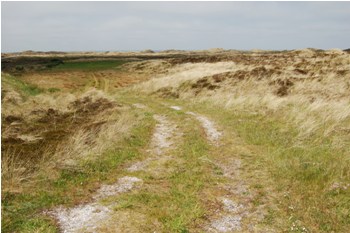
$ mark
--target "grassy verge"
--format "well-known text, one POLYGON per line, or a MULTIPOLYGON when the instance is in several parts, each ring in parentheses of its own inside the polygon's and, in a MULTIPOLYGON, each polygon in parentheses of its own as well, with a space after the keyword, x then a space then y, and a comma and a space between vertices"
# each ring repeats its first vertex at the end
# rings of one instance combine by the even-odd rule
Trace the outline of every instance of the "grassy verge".
POLYGON ((195 105, 190 107, 211 116, 224 127, 234 131, 254 149, 253 159, 248 159, 260 170, 266 170, 269 175, 265 180, 255 176, 262 186, 270 186, 272 191, 269 195, 273 197, 275 201, 272 205, 266 218, 266 223, 279 226, 283 231, 290 232, 347 232, 350 226, 350 190, 348 186, 350 182, 350 152, 348 147, 336 147, 333 140, 343 136, 334 134, 328 137, 323 136, 322 132, 317 133, 306 139, 299 139, 297 130, 291 125, 272 115, 266 116, 226 110, 206 104, 195 105), (271 208, 274 204, 278 208, 271 208))
POLYGON ((91 194, 101 183, 109 181, 115 181, 120 174, 122 164, 127 161, 138 157, 142 148, 146 146, 150 137, 152 122, 150 117, 146 115, 143 122, 133 129, 131 136, 120 142, 116 148, 106 151, 99 160, 86 161, 81 164, 78 169, 64 169, 59 171, 59 175, 57 179, 47 179, 45 174, 38 178, 38 183, 19 194, 11 193, 2 193, 2 232, 56 232, 57 229, 52 219, 45 217, 42 212, 59 205, 71 206, 91 198, 91 194))

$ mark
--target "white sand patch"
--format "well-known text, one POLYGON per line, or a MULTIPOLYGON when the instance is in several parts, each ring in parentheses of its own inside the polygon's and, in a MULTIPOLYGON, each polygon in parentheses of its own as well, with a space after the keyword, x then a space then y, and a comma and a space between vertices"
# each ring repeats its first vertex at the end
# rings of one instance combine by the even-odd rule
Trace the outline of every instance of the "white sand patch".
POLYGON ((153 159, 149 158, 148 159, 141 161, 137 162, 133 164, 129 167, 128 166, 127 171, 132 172, 144 170, 145 168, 152 160, 153 159))
POLYGON ((248 194, 248 188, 244 181, 240 181, 242 182, 237 182, 237 184, 235 185, 227 185, 223 186, 223 188, 233 194, 238 195, 243 195, 248 198, 249 197, 251 197, 251 194, 248 194))
POLYGON ((222 202, 224 206, 224 209, 229 212, 236 213, 241 209, 243 208, 243 205, 239 204, 236 203, 229 199, 225 198, 223 198, 222 202))
POLYGON ((133 172, 137 171, 146 170, 146 169, 152 161, 159 160, 158 156, 162 155, 167 149, 171 148, 174 143, 173 139, 182 134, 177 131, 177 126, 173 123, 168 120, 165 116, 159 115, 154 115, 154 118, 157 122, 154 133, 152 137, 151 144, 151 148, 149 149, 150 157, 142 161, 137 162, 128 167, 127 171, 133 172))
POLYGON ((163 153, 164 149, 169 148, 173 143, 172 137, 173 138, 174 137, 174 133, 176 129, 177 128, 175 124, 170 123, 165 116, 158 115, 154 115, 154 119, 158 122, 155 129, 155 133, 153 134, 152 143, 151 142, 154 151, 157 155, 161 155, 163 153))
POLYGON ((240 174, 241 160, 237 159, 229 159, 224 162, 211 162, 222 169, 224 176, 231 180, 237 180, 240 182, 234 182, 234 184, 229 184, 223 187, 225 189, 231 193, 236 195, 230 195, 220 198, 223 205, 223 209, 218 209, 216 217, 211 219, 209 226, 206 227, 209 232, 227 232, 242 231, 242 219, 248 214, 245 205, 237 203, 231 200, 231 198, 241 200, 240 196, 242 196, 246 191, 245 187, 244 182, 240 181, 240 174))
POLYGON ((181 110, 182 110, 182 108, 178 106, 171 106, 170 108, 178 111, 181 110))
POLYGON ((133 106, 140 109, 145 109, 148 107, 145 105, 140 103, 136 103, 131 105, 133 106))
POLYGON ((240 215, 239 211, 244 209, 243 205, 239 204, 238 204, 227 198, 223 198, 222 201, 224 208, 225 213, 219 218, 211 222, 209 229, 209 231, 214 232, 230 232, 234 231, 241 230, 241 223, 244 213, 240 215))
POLYGON ((214 123, 207 118, 201 115, 191 112, 186 112, 186 114, 188 114, 196 117, 196 118, 202 125, 202 126, 205 130, 208 140, 212 142, 213 143, 217 143, 220 138, 222 135, 222 133, 217 130, 214 123))
POLYGON ((70 209, 60 208, 56 209, 52 215, 57 219, 61 229, 64 233, 87 232, 94 232, 101 222, 105 222, 109 219, 111 211, 108 207, 102 206, 96 203, 90 203, 92 204, 81 205, 70 209))
POLYGON ((239 230, 241 230, 241 222, 242 218, 241 216, 229 215, 227 216, 225 216, 217 220, 212 223, 210 228, 208 229, 212 232, 231 232, 239 230))
POLYGON ((210 141, 215 142, 217 142, 221 136, 222 134, 222 133, 218 131, 215 127, 214 123, 207 118, 203 116, 197 116, 197 118, 202 124, 202 125, 205 129, 208 137, 210 141))
POLYGON ((109 220, 113 211, 111 206, 105 206, 101 205, 98 201, 106 197, 111 196, 130 191, 135 185, 135 183, 142 182, 142 180, 136 177, 130 177, 126 176, 119 179, 117 183, 112 185, 104 185, 99 189, 94 197, 95 201, 91 203, 84 204, 71 208, 66 208, 60 207, 47 213, 57 219, 59 225, 62 232, 66 233, 89 232, 97 232, 96 228, 98 228, 109 220))
POLYGON ((99 189, 94 197, 94 199, 101 199, 106 197, 115 195, 119 193, 123 193, 129 191, 134 187, 135 183, 142 182, 142 180, 136 177, 131 177, 128 176, 120 178, 116 184, 108 185, 102 185, 100 189, 99 189))
POLYGON ((186 114, 194 116, 196 116, 198 115, 192 112, 186 112, 186 114))

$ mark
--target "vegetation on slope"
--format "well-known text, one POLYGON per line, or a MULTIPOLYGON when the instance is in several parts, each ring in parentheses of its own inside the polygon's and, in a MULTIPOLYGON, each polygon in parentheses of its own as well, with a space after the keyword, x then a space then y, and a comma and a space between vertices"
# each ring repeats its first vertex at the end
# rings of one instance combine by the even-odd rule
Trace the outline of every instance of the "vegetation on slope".
POLYGON ((279 226, 282 231, 299 232, 313 231, 320 232, 346 232, 350 224, 349 219, 350 211, 350 192, 349 188, 350 180, 350 164, 348 159, 350 152, 348 143, 343 148, 331 141, 335 139, 340 140, 344 135, 338 135, 334 134, 330 137, 326 137, 321 133, 317 133, 304 140, 299 139, 297 128, 279 117, 272 114, 265 115, 239 111, 225 110, 220 106, 208 104, 197 104, 190 107, 203 110, 209 115, 214 116, 224 127, 235 131, 248 145, 252 145, 253 158, 246 158, 254 165, 257 170, 251 174, 262 188, 270 190, 266 195, 270 196, 273 200, 269 204, 269 214, 265 216, 265 223, 279 226), (259 175, 261 171, 266 171, 268 176, 261 179, 259 175))
MULTIPOLYGON (((214 187, 225 182, 217 176, 223 173, 209 161, 218 160, 225 163, 231 158, 239 157, 244 165, 242 177, 248 184, 250 192, 256 193, 251 200, 253 210, 263 209, 265 213, 259 224, 285 232, 347 232, 350 226, 350 149, 349 133, 350 125, 349 71, 350 67, 350 55, 339 51, 320 51, 305 50, 279 53, 236 53, 228 56, 210 55, 171 59, 163 61, 132 62, 126 65, 129 74, 150 76, 157 75, 154 79, 136 86, 127 92, 122 92, 116 97, 111 97, 101 92, 97 95, 89 93, 38 93, 35 86, 26 85, 21 79, 3 75, 3 83, 12 88, 4 89, 22 93, 27 97, 25 106, 4 96, 3 105, 2 162, 3 230, 9 232, 56 231, 53 220, 40 213, 61 204, 71 206, 91 198, 91 192, 103 181, 111 181, 128 172, 122 171, 128 161, 147 157, 146 147, 150 139, 154 123, 151 117, 154 112, 171 116, 176 122, 183 122, 184 142, 179 144, 173 154, 175 159, 166 164, 168 171, 159 177, 139 172, 147 187, 137 192, 116 197, 116 201, 121 204, 114 210, 116 214, 124 212, 142 214, 150 230, 157 229, 173 232, 183 232, 201 229, 212 210, 208 206, 208 202, 216 206, 214 187), (203 131, 182 112, 175 113, 164 107, 163 103, 183 106, 187 109, 209 116, 225 131, 222 148, 215 149, 203 140, 203 131), (39 146, 47 128, 54 137, 46 145, 54 145, 55 151, 49 151, 39 146), (40 151, 39 159, 24 159, 24 154, 10 149, 17 145, 35 157, 35 151, 40 151), (129 106, 136 102, 149 105, 150 109, 138 110, 129 106), (106 109, 92 110, 101 106, 101 98, 112 105, 106 109), (232 145, 233 141, 244 141, 239 145, 232 145), (21 134, 13 134, 20 129, 21 134), (48 186, 51 191, 45 191, 48 186)), ((83 71, 88 73, 112 68, 121 65, 106 61, 95 65, 85 62, 60 64, 52 68, 66 72, 83 71)), ((92 82, 83 85, 105 89, 96 78, 92 82)), ((144 225, 135 218, 134 223, 144 225)), ((35 84, 37 79, 30 79, 35 84)))
POLYGON ((43 89, 42 89, 35 85, 26 83, 27 82, 22 81, 20 77, 16 77, 8 74, 2 73, 1 76, 1 80, 3 88, 2 89, 2 98, 6 96, 6 91, 10 91, 11 89, 21 94, 23 96, 21 97, 26 97, 30 96, 37 95, 43 92, 43 89))
POLYGON ((190 100, 194 103, 190 108, 194 109, 198 106, 205 106, 210 109, 208 115, 218 115, 218 112, 224 112, 216 120, 238 133, 249 145, 256 145, 256 166, 258 170, 267 169, 271 182, 260 183, 272 189, 271 194, 275 199, 276 209, 272 208, 267 220, 272 224, 277 224, 282 221, 285 226, 282 230, 291 231, 342 232, 346 232, 349 227, 350 156, 350 144, 349 140, 350 118, 349 77, 350 55, 336 51, 318 52, 306 50, 297 52, 280 53, 267 55, 248 55, 241 60, 233 59, 236 63, 232 64, 229 58, 204 64, 199 59, 195 64, 181 63, 180 58, 169 72, 147 82, 137 85, 134 89, 146 93, 168 98, 190 100), (213 74, 199 71, 212 67, 213 74), (219 70, 226 65, 228 70, 219 70))
MULTIPOLYGON (((94 154, 92 160, 85 160, 74 166, 67 166, 59 168, 55 167, 45 167, 55 163, 55 158, 51 158, 41 164, 40 169, 47 169, 36 174, 31 174, 30 179, 31 185, 19 193, 7 192, 8 188, 4 185, 10 185, 7 181, 6 176, 14 174, 5 173, 21 168, 17 167, 13 167, 6 171, 7 166, 15 166, 18 164, 7 164, 3 162, 2 174, 3 178, 2 203, 2 232, 57 232, 57 227, 51 218, 42 212, 59 205, 71 206, 82 202, 91 198, 91 193, 86 190, 94 190, 103 182, 114 181, 119 174, 121 165, 127 161, 137 158, 142 147, 146 145, 149 137, 150 129, 149 119, 145 119, 137 124, 133 129, 129 137, 123 137, 121 141, 101 153, 97 161, 94 154), (53 178, 53 173, 56 173, 53 178)), ((33 167, 33 164, 28 165, 33 167)))

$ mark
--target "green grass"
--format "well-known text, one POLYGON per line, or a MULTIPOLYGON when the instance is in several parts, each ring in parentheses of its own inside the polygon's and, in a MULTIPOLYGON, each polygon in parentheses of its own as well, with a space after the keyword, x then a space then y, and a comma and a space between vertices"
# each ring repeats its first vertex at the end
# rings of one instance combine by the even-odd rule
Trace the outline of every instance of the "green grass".
MULTIPOLYGON (((146 104, 156 112, 166 115, 170 121, 175 122, 182 129, 178 129, 184 132, 183 139, 176 143, 176 147, 169 154, 173 158, 164 164, 150 164, 150 169, 154 169, 162 171, 162 166, 164 166, 165 172, 158 175, 151 174, 146 171, 137 172, 137 177, 142 178, 144 185, 148 188, 143 188, 136 192, 123 194, 109 199, 112 203, 117 203, 115 216, 118 217, 118 211, 129 211, 143 214, 144 219, 147 223, 145 227, 140 221, 144 231, 179 232, 190 232, 204 222, 205 207, 203 201, 202 192, 209 187, 211 188, 214 183, 212 175, 212 165, 202 161, 200 157, 207 156, 210 152, 211 148, 202 132, 200 125, 193 119, 186 121, 188 117, 186 114, 172 110, 165 106, 160 105, 157 100, 149 99, 146 104)), ((143 103, 143 99, 138 99, 134 98, 133 102, 143 103)), ((148 157, 150 152, 146 152, 144 157, 148 157)), ((125 174, 130 176, 130 173, 124 172, 125 174)), ((168 156, 167 154, 161 157, 168 156)))
POLYGON ((60 64, 56 66, 51 69, 53 71, 76 71, 74 70, 81 71, 96 71, 100 70, 117 69, 122 65, 126 63, 126 61, 120 60, 97 60, 95 61, 66 61, 62 64, 60 64))
POLYGON ((109 181, 115 181, 122 170, 120 166, 129 160, 138 158, 141 149, 148 144, 152 128, 150 116, 145 115, 145 121, 133 129, 131 137, 127 138, 116 148, 110 150, 103 154, 99 160, 87 162, 83 162, 78 170, 69 170, 65 169, 61 170, 58 178, 54 180, 47 179, 45 174, 39 178, 39 182, 33 187, 20 194, 8 193, 2 193, 2 232, 57 232, 57 229, 52 219, 44 216, 41 212, 59 205, 71 206, 85 200, 89 200, 91 194, 85 190, 94 189, 101 183, 109 181))
POLYGON ((61 91, 59 88, 49 88, 46 90, 50 93, 53 93, 61 91))
POLYGON ((303 227, 313 232, 347 232, 350 227, 350 188, 332 190, 331 186, 336 182, 343 184, 350 184, 350 149, 343 147, 335 147, 332 141, 337 135, 325 137, 320 133, 303 140, 297 138, 298 132, 294 126, 282 121, 278 116, 265 116, 226 110, 206 104, 199 104, 191 107, 212 116, 226 129, 234 131, 254 150, 253 159, 247 158, 259 170, 266 170, 268 178, 260 179, 257 174, 255 178, 262 186, 272 188, 273 192, 268 195, 274 197, 279 209, 277 213, 271 209, 265 220, 270 224, 277 224, 277 219, 283 222, 281 229, 288 232, 294 223, 297 227, 297 232, 302 232, 303 227))
POLYGON ((212 182, 210 175, 208 175, 208 165, 202 162, 197 158, 204 156, 208 153, 209 147, 205 139, 204 139, 197 128, 191 132, 187 132, 183 143, 172 154, 178 158, 172 162, 171 167, 175 168, 174 171, 161 178, 154 177, 147 174, 143 176, 144 182, 148 184, 148 188, 134 194, 125 194, 117 197, 116 203, 120 203, 114 211, 129 209, 144 213, 149 218, 150 226, 155 220, 162 224, 162 231, 167 232, 190 232, 195 223, 201 222, 205 212, 200 195, 205 186, 212 182), (164 187, 159 186, 159 182, 166 184, 164 187))
POLYGON ((200 194, 206 184, 210 182, 210 178, 207 174, 207 167, 197 158, 207 155, 209 149, 206 141, 198 132, 188 132, 180 155, 183 160, 184 158, 184 163, 180 164, 175 171, 169 178, 171 186, 170 192, 163 198, 166 200, 164 208, 168 210, 164 215, 159 217, 165 226, 167 232, 189 232, 191 226, 194 222, 203 217, 204 209, 200 200, 200 194))
POLYGON ((19 77, 17 77, 7 74, 2 73, 1 78, 2 85, 7 85, 9 86, 20 93, 23 97, 30 96, 34 96, 39 94, 43 92, 44 90, 34 85, 26 83, 19 77))
MULTIPOLYGON (((226 131, 233 132, 242 139, 253 153, 239 155, 243 162, 255 168, 245 177, 253 189, 258 190, 262 194, 251 201, 254 206, 268 205, 267 213, 262 223, 274 227, 284 232, 304 232, 303 226, 311 232, 347 232, 350 226, 350 189, 330 189, 333 183, 338 182, 350 185, 350 149, 334 147, 331 139, 337 135, 326 137, 316 134, 307 139, 301 140, 297 137, 298 133, 293 126, 288 124, 277 116, 266 116, 226 110, 209 104, 192 104, 170 99, 169 102, 175 105, 186 106, 193 111, 208 116, 226 131), (271 202, 266 203, 263 197, 268 196, 271 202), (263 172, 265 176, 260 176, 263 172)), ((147 187, 136 192, 121 195, 113 198, 117 200, 115 211, 131 210, 143 213, 150 224, 150 230, 154 230, 152 224, 155 220, 160 223, 164 232, 190 232, 204 221, 205 208, 199 195, 208 188, 212 190, 215 186, 211 172, 218 174, 222 172, 201 161, 200 157, 212 156, 213 148, 208 145, 197 122, 193 120, 186 121, 189 117, 180 111, 174 111, 160 105, 158 99, 138 99, 134 97, 130 102, 144 103, 155 111, 167 115, 179 125, 184 132, 184 139, 171 154, 177 158, 168 165, 175 169, 159 178, 139 172, 138 177, 142 178, 147 187)), ((88 199, 87 190, 102 182, 109 182, 126 173, 120 167, 127 161, 147 156, 147 152, 140 150, 145 147, 151 135, 154 124, 151 113, 145 113, 146 122, 135 130, 132 137, 125 139, 118 149, 108 151, 99 161, 83 163, 81 171, 62 170, 58 180, 50 181, 44 180, 38 190, 42 190, 19 195, 3 193, 3 218, 2 225, 4 232, 32 232, 36 231, 54 232, 56 228, 51 220, 40 215, 40 211, 62 204, 69 206, 74 205, 77 201, 88 199)), ((230 157, 235 151, 225 148, 224 152, 230 157)), ((128 95, 122 95, 118 100, 124 102, 128 100, 128 95)))
POLYGON ((1 81, 3 86, 8 86, 12 88, 16 91, 21 94, 21 96, 25 98, 29 96, 33 96, 46 92, 53 93, 58 92, 61 90, 57 88, 52 88, 44 89, 32 84, 27 83, 22 80, 21 77, 17 77, 12 75, 2 73, 1 81))

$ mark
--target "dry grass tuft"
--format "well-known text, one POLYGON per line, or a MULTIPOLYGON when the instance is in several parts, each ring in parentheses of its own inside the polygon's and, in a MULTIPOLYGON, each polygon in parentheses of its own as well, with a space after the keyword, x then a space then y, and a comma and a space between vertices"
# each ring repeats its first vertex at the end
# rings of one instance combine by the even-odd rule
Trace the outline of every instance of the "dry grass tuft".
POLYGON ((121 139, 128 137, 130 130, 137 122, 135 118, 131 113, 126 112, 124 113, 111 113, 110 115, 98 116, 99 122, 107 122, 99 127, 87 129, 85 128, 79 129, 64 142, 58 146, 53 157, 56 159, 61 166, 77 166, 80 160, 97 160, 106 150, 114 148, 121 139))
POLYGON ((226 72, 237 69, 237 66, 232 62, 219 62, 217 63, 195 63, 197 64, 188 63, 175 66, 168 70, 168 74, 160 76, 143 83, 134 86, 134 90, 142 90, 148 93, 152 93, 162 88, 169 87, 173 88, 177 88, 183 83, 187 81, 196 81, 201 78, 206 76, 213 75, 220 73, 226 72))
MULTIPOLYGON (((202 63, 176 63, 177 65, 170 69, 168 75, 162 75, 142 84, 137 85, 135 89, 148 94, 159 93, 164 97, 174 97, 197 103, 198 107, 205 106, 214 106, 215 111, 225 109, 222 124, 235 124, 234 129, 250 144, 258 146, 256 161, 258 170, 263 168, 268 170, 271 175, 270 179, 275 182, 271 196, 275 195, 280 207, 278 214, 286 222, 290 221, 291 227, 282 231, 306 230, 316 232, 347 232, 349 224, 349 215, 350 149, 349 135, 350 129, 350 55, 339 50, 321 51, 306 49, 307 50, 278 53, 257 53, 229 58, 224 62, 202 63), (225 122, 224 119, 231 119, 232 122, 225 122), (235 63, 230 63, 230 58, 235 63)), ((262 180, 260 185, 271 185, 262 180)), ((202 61, 200 57, 193 61, 202 61)))
POLYGON ((169 69, 167 75, 161 75, 141 84, 136 85, 133 89, 147 93, 161 93, 161 96, 181 98, 185 99, 189 98, 202 102, 208 101, 221 106, 235 110, 242 110, 250 112, 258 112, 264 114, 278 114, 299 129, 301 139, 305 138, 321 130, 324 136, 328 136, 335 131, 343 131, 349 129, 350 109, 350 55, 342 51, 332 50, 321 52, 311 49, 306 49, 284 53, 280 53, 267 55, 263 54, 249 54, 244 57, 232 58, 235 62, 228 61, 212 63, 185 63, 176 65, 169 69))
POLYGON ((3 104, 2 116, 3 120, 2 125, 3 130, 2 135, 3 150, 2 157, 2 174, 3 192, 21 192, 26 187, 35 184, 38 176, 50 177, 54 178, 60 169, 66 168, 73 169, 79 169, 80 160, 95 160, 106 151, 115 147, 118 142, 129 135, 129 131, 137 122, 136 117, 125 108, 117 104, 112 97, 101 91, 93 89, 80 94, 59 93, 49 94, 42 94, 30 97, 20 106, 9 101, 3 104))
POLYGON ((27 183, 33 180, 34 176, 29 170, 30 164, 19 159, 16 153, 8 150, 3 152, 2 153, 1 170, 2 192, 18 193, 22 192, 23 188, 23 183, 27 183))

